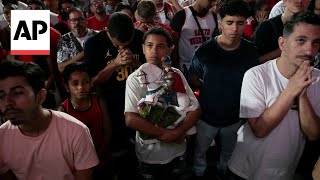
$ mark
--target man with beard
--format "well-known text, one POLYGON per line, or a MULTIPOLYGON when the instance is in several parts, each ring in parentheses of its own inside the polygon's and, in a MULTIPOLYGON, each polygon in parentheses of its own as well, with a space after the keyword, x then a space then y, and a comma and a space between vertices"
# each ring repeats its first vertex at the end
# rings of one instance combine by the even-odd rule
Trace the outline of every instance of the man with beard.
POLYGON ((45 79, 44 71, 37 65, 33 63, 25 63, 13 60, 0 64, 0 110, 8 121, 0 126, 0 179, 44 179, 49 180, 64 179, 87 180, 91 179, 92 170, 99 162, 88 128, 78 120, 64 113, 43 108, 42 105, 46 97, 46 90, 44 89, 45 79))
POLYGON ((216 18, 213 13, 209 11, 212 5, 212 0, 198 0, 191 6, 186 7, 175 14, 170 24, 171 27, 174 32, 174 42, 178 44, 175 46, 173 62, 176 67, 183 71, 189 68, 193 55, 197 47, 213 36, 214 31, 218 25, 217 24, 216 18))
POLYGON ((94 15, 93 17, 88 18, 87 22, 87 28, 89 28, 95 30, 100 30, 98 31, 105 29, 108 25, 108 23, 109 15, 106 14, 103 2, 102 0, 91 0, 91 9, 94 15))
POLYGON ((312 66, 311 64, 320 47, 320 18, 312 12, 304 12, 293 15, 284 25, 283 36, 278 40, 281 53, 280 57, 250 69, 244 75, 242 86, 240 104, 240 117, 248 119, 238 132, 238 141, 228 165, 230 175, 236 179, 265 180, 290 180, 294 179, 295 171, 300 158, 305 146, 306 139, 315 140, 320 137, 320 84, 319 80, 320 76, 320 71, 312 66))
POLYGON ((86 28, 86 20, 82 11, 77 8, 74 8, 69 11, 69 17, 68 21, 71 30, 72 31, 62 36, 58 44, 57 61, 60 72, 62 72, 66 66, 72 63, 76 62, 83 61, 84 54, 83 50, 84 44, 89 37, 93 36, 96 32, 90 29, 86 28))
POLYGON ((97 94, 101 96, 107 103, 112 126, 112 135, 110 147, 115 156, 111 165, 119 175, 117 179, 126 179, 133 176, 130 172, 136 173, 134 168, 137 165, 133 164, 135 157, 134 144, 130 142, 134 136, 134 131, 126 127, 124 117, 125 89, 126 81, 129 75, 143 63, 146 61, 142 50, 142 42, 143 32, 134 28, 133 23, 130 17, 123 13, 117 12, 110 15, 108 28, 89 38, 85 44, 84 51, 84 56, 85 62, 88 66, 88 71, 91 78, 92 76, 92 87, 95 87, 97 94))

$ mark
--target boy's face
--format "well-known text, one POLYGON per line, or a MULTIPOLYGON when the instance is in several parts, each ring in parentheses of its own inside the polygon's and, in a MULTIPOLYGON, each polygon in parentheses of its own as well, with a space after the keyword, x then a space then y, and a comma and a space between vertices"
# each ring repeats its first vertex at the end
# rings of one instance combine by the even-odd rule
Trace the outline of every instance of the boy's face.
POLYGON ((69 91, 72 98, 81 99, 88 97, 91 87, 89 74, 85 72, 76 71, 72 73, 71 72, 70 78, 68 81, 67 90, 69 91))
POLYGON ((143 51, 145 55, 147 62, 158 66, 161 67, 161 58, 165 56, 170 54, 171 50, 168 46, 167 42, 165 37, 161 35, 149 34, 151 35, 148 35, 143 45, 143 51))
POLYGON ((219 23, 219 25, 221 29, 223 38, 224 38, 231 42, 240 41, 240 39, 243 34, 245 26, 246 20, 246 18, 242 16, 232 16, 226 15, 224 18, 223 17, 219 23))

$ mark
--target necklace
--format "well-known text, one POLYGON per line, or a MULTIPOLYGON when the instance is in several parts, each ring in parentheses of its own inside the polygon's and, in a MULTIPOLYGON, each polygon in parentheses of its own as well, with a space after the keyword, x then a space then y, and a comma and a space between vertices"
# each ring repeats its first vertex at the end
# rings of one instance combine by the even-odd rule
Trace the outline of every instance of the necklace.
MULTIPOLYGON (((72 104, 73 109, 81 111, 84 111, 81 109, 76 108, 75 104, 70 97, 71 106, 72 104)), ((91 98, 89 98, 89 101, 88 106, 85 110, 89 109, 91 106, 91 98)))

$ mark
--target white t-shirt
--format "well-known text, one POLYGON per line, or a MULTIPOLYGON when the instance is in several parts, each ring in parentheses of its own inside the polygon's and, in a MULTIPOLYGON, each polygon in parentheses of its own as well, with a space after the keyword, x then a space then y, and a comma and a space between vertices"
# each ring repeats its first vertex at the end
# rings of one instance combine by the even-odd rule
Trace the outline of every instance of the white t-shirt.
POLYGON ((40 136, 32 137, 22 134, 18 127, 13 125, 8 121, 0 126, 0 175, 11 169, 17 178, 23 180, 75 180, 74 174, 75 170, 81 170, 88 169, 95 166, 99 163, 91 137, 89 130, 83 123, 71 116, 65 113, 56 111, 52 111, 52 119, 48 128, 40 136))
MULTIPOLYGON (((277 127, 272 130, 269 135, 263 138, 257 138, 253 133, 247 121, 238 131, 238 140, 234 151, 229 163, 230 170, 241 177, 250 180, 292 180, 298 163, 303 151, 305 142, 305 137, 300 127, 298 111, 290 109, 284 118, 277 127)), ((245 73, 242 85, 240 108, 240 117, 245 118, 259 117, 264 111, 272 105, 287 85, 289 81, 279 71, 276 64, 276 59, 250 69, 245 73)), ((318 81, 308 87, 307 94, 311 104, 317 115, 320 116, 320 82, 318 81)), ((316 69, 313 72, 313 77, 320 77, 320 71, 316 69)))
POLYGON ((271 10, 269 15, 269 19, 277 16, 284 13, 285 9, 285 7, 282 0, 279 1, 279 2, 275 4, 271 10))
MULTIPOLYGON (((181 156, 185 153, 186 149, 186 142, 179 144, 174 143, 168 144, 162 142, 151 144, 142 144, 142 140, 139 136, 139 132, 136 132, 136 138, 135 147, 137 156, 140 161, 150 164, 167 164, 175 158, 181 156)), ((131 74, 130 74, 126 82, 125 108, 125 112, 131 112, 138 113, 137 103, 142 99, 146 97, 147 87, 142 87, 138 79, 138 72, 137 70, 131 74)), ((173 68, 176 73, 177 71, 180 75, 186 88, 186 93, 190 98, 192 104, 196 104, 196 108, 199 105, 192 91, 183 75, 181 71, 175 68, 173 68)))

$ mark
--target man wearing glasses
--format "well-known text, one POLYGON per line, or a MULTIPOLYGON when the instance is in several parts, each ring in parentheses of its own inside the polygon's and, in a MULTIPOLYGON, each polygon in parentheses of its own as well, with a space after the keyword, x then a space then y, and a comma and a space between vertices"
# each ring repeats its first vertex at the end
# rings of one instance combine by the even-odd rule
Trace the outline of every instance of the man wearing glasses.
POLYGON ((89 18, 88 17, 87 24, 87 28, 89 28, 95 30, 102 30, 108 26, 108 23, 109 15, 107 15, 105 11, 105 7, 103 3, 103 1, 99 0, 92 0, 90 1, 91 5, 91 10, 93 13, 95 15, 89 18))
POLYGON ((63 35, 60 40, 58 44, 57 61, 60 72, 62 72, 66 66, 72 63, 77 62, 83 61, 84 54, 83 52, 83 48, 85 41, 90 37, 97 33, 96 32, 86 27, 87 23, 83 13, 80 9, 76 8, 74 8, 69 10, 68 23, 71 31, 68 33, 63 35))

